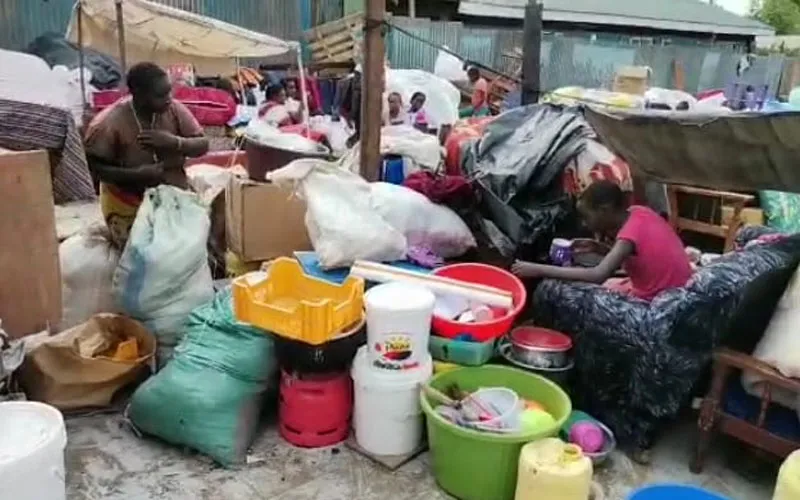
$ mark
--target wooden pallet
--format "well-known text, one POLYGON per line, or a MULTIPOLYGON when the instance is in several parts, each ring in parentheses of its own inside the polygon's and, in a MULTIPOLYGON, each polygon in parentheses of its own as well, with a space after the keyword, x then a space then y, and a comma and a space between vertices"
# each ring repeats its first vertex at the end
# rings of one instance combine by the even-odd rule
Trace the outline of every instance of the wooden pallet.
POLYGON ((357 60, 360 56, 364 25, 364 13, 356 13, 337 20, 314 27, 305 33, 305 37, 309 44, 314 62, 343 62, 357 60))

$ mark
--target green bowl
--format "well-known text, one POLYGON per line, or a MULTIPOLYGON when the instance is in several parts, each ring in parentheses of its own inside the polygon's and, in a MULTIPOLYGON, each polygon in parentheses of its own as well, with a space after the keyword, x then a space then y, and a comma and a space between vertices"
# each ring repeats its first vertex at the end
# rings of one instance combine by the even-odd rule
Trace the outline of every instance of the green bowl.
POLYGON ((425 414, 434 475, 439 486, 448 493, 462 500, 513 500, 515 494, 520 450, 524 444, 547 437, 555 436, 572 411, 572 406, 569 396, 557 385, 544 377, 517 369, 498 365, 485 365, 480 367, 466 367, 437 374, 429 382, 431 386, 443 392, 452 384, 457 384, 460 389, 471 392, 484 387, 506 387, 515 391, 523 398, 538 401, 551 413, 555 421, 552 427, 529 433, 497 434, 460 427, 451 423, 435 412, 435 405, 422 393, 420 397, 422 408, 425 414))

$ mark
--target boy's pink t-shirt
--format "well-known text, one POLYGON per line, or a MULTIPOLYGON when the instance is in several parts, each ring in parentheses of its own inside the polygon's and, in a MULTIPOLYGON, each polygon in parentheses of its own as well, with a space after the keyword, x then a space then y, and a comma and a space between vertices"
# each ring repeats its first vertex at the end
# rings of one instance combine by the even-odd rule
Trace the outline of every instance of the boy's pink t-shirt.
POLYGON ((636 252, 625 260, 623 267, 631 281, 632 287, 632 295, 649 301, 664 290, 684 286, 692 275, 690 263, 680 239, 668 222, 650 208, 643 206, 635 205, 630 207, 628 219, 616 237, 633 242, 636 252))

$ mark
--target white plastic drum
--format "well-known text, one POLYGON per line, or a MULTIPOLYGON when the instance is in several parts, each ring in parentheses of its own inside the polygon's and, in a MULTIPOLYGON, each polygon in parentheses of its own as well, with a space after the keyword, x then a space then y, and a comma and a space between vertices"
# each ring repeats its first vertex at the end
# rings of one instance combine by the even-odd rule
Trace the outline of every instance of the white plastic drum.
POLYGON ((66 500, 64 452, 67 440, 65 426, 61 413, 49 405, 32 402, 0 402, 0 500, 66 500))
POLYGON ((428 349, 432 316, 436 297, 431 291, 423 287, 396 282, 383 284, 370 289, 365 295, 365 300, 367 328, 367 355, 369 363, 375 367, 398 371, 415 369, 423 365, 429 357, 428 349))
POLYGON ((374 455, 402 455, 412 453, 422 442, 424 421, 419 396, 420 386, 430 378, 433 371, 432 361, 430 354, 417 369, 394 372, 373 367, 367 360, 367 345, 359 349, 351 370, 354 383, 354 411, 353 422, 356 441, 361 448, 374 455))

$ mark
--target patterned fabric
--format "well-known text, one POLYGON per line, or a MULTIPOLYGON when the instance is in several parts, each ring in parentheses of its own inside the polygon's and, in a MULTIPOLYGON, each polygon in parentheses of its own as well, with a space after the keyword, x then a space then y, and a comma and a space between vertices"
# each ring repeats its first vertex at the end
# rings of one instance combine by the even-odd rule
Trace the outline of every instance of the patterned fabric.
POLYGON ((62 109, 22 102, 0 99, 0 147, 18 151, 38 149, 45 149, 49 151, 53 162, 52 176, 54 203, 59 204, 75 201, 90 200, 96 197, 81 138, 70 112, 62 109))
POLYGON ((793 193, 766 190, 759 193, 762 208, 764 209, 768 226, 786 233, 795 233, 800 232, 800 195, 793 193))
POLYGON ((754 328, 764 328, 774 305, 757 303, 764 290, 752 290, 764 281, 754 279, 777 272, 790 278, 800 258, 800 234, 771 244, 759 245, 723 256, 710 265, 699 270, 685 287, 663 292, 650 302, 622 295, 597 285, 551 280, 542 281, 534 292, 532 306, 537 324, 564 332, 572 336, 575 347, 575 377, 572 396, 575 407, 590 413, 611 427, 620 440, 640 446, 650 446, 663 423, 672 420, 690 397, 692 389, 710 362, 712 351, 727 339, 738 320, 738 307, 744 303, 748 314, 763 313, 765 324, 754 328))

